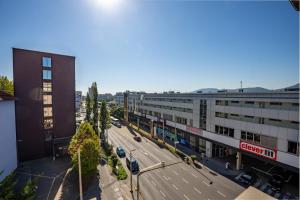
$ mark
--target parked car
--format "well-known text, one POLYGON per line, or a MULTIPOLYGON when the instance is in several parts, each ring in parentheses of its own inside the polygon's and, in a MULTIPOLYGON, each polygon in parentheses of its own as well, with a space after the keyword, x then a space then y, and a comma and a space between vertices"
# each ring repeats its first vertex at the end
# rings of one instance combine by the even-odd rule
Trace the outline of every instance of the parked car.
POLYGON ((270 180, 270 183, 272 186, 273 187, 276 189, 281 190, 282 187, 284 182, 284 178, 280 175, 279 174, 276 174, 272 175, 272 176, 270 180))
POLYGON ((251 172, 246 172, 245 174, 241 175, 239 179, 237 180, 241 183, 247 185, 252 185, 255 181, 255 174, 251 172))
POLYGON ((122 158, 126 156, 125 149, 124 151, 123 147, 120 146, 116 148, 116 152, 119 157, 122 158))
POLYGON ((141 142, 141 137, 138 136, 134 136, 134 138, 137 142, 141 142))
POLYGON ((118 122, 116 122, 115 125, 116 127, 121 128, 122 127, 120 123, 118 122))
POLYGON ((131 157, 131 160, 130 157, 126 157, 126 162, 128 169, 132 171, 133 172, 138 172, 139 170, 139 165, 137 161, 134 157, 131 157))

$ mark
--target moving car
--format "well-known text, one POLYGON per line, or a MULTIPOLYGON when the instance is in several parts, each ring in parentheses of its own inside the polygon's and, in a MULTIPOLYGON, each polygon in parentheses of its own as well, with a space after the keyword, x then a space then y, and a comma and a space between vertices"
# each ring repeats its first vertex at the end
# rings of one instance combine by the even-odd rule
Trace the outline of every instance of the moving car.
POLYGON ((141 137, 138 136, 134 136, 134 138, 137 142, 141 142, 141 137))
POLYGON ((126 157, 126 162, 128 169, 132 171, 133 172, 138 172, 139 170, 139 166, 137 160, 133 157, 132 156, 130 160, 130 157, 126 157))
POLYGON ((124 151, 123 147, 120 146, 116 148, 116 152, 119 157, 122 158, 126 156, 125 149, 124 151))

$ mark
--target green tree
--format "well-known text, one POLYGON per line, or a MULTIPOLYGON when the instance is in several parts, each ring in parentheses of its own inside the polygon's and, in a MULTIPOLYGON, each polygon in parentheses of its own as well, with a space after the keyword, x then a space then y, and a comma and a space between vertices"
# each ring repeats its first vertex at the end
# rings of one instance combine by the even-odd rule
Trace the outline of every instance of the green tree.
POLYGON ((96 133, 98 133, 98 94, 97 85, 95 81, 92 85, 93 97, 93 109, 92 107, 93 115, 93 127, 96 133))
MULTIPOLYGON (((15 174, 14 172, 4 178, 0 183, 0 200, 12 200, 17 199, 14 189, 14 188, 16 184, 15 178, 15 174)), ((4 172, 0 172, 1 175, 4 172)))
POLYGON ((89 93, 87 93, 86 100, 86 119, 84 119, 88 122, 92 121, 91 120, 91 102, 90 98, 89 93))
POLYGON ((6 76, 0 76, 0 91, 6 92, 7 93, 11 95, 14 95, 14 89, 13 82, 9 80, 6 76))
POLYGON ((113 116, 119 119, 123 119, 124 115, 124 108, 122 107, 113 106, 111 109, 111 112, 110 112, 112 116, 113 116))
POLYGON ((99 152, 100 147, 98 137, 92 127, 88 122, 84 122, 86 123, 82 123, 75 134, 72 138, 69 147, 69 152, 71 156, 72 160, 73 167, 77 170, 78 170, 78 151, 80 148, 81 154, 81 161, 82 175, 84 179, 84 180, 88 180, 90 178, 95 174, 100 158, 100 150, 99 152))
POLYGON ((108 110, 107 105, 105 101, 103 101, 101 102, 100 113, 100 122, 101 136, 102 134, 101 138, 103 139, 104 138, 104 134, 105 130, 109 128, 110 126, 110 114, 108 110))

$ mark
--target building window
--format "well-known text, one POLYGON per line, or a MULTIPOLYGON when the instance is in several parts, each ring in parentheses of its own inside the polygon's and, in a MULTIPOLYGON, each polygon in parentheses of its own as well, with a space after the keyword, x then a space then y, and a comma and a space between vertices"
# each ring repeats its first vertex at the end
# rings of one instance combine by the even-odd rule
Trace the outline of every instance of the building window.
POLYGON ((52 117, 52 107, 44 107, 44 117, 52 117))
POLYGON ((43 102, 45 105, 49 104, 47 105, 52 104, 52 95, 43 95, 43 102))
POLYGON ((253 141, 253 133, 247 132, 247 141, 253 141))
POLYGON ((234 129, 230 128, 229 131, 229 137, 234 137, 234 129))
POLYGON ((245 131, 241 131, 241 138, 242 140, 246 140, 246 132, 245 131))
POLYGON ((47 82, 43 82, 43 92, 52 92, 52 83, 47 82))
POLYGON ((46 80, 51 80, 52 79, 51 72, 50 70, 43 70, 43 79, 46 80))
POLYGON ((288 152, 293 154, 297 154, 298 144, 296 142, 288 141, 288 152))
POLYGON ((270 105, 281 106, 283 104, 280 102, 270 102, 270 105))
POLYGON ((44 122, 44 129, 49 129, 53 128, 53 119, 45 119, 44 122))
POLYGON ((52 67, 51 58, 45 57, 42 58, 42 63, 43 67, 52 67))

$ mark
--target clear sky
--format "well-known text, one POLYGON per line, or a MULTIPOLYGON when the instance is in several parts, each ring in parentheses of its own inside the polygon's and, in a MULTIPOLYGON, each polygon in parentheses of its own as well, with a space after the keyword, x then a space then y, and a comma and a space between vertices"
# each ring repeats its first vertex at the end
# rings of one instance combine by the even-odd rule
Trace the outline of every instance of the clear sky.
POLYGON ((0 75, 5 75, 12 79, 12 47, 66 54, 76 56, 76 89, 86 92, 88 87, 93 81, 97 81, 99 93, 109 92, 114 93, 118 91, 135 90, 148 92, 173 90, 185 92, 191 91, 201 88, 239 88, 241 79, 245 87, 259 86, 273 89, 288 86, 299 82, 299 12, 296 12, 288 0, 275 2, 267 1, 262 2, 258 1, 215 1, 211 2, 179 0, 140 0, 136 1, 124 0, 114 0, 117 4, 110 6, 104 6, 103 0, 0 0, 0 75))

